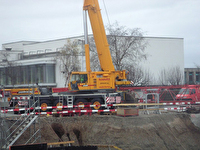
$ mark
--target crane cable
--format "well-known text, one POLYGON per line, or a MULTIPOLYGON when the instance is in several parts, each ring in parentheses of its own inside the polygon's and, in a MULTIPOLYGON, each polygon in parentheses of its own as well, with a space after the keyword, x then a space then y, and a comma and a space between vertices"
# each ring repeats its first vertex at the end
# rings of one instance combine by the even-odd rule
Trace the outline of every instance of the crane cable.
POLYGON ((103 2, 106 14, 109 26, 110 27, 111 26, 108 14, 105 3, 105 1, 103 0, 103 2))

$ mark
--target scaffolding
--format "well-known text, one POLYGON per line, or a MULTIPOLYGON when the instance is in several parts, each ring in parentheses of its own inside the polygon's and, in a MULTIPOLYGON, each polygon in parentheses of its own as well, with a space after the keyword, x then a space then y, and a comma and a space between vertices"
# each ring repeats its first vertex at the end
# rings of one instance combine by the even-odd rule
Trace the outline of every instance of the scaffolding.
MULTIPOLYGON (((146 93, 142 91, 154 89, 159 89, 159 101, 161 102, 172 101, 176 101, 175 98, 176 94, 177 95, 181 88, 185 87, 187 85, 171 85, 169 86, 135 86, 137 87, 132 86, 120 87, 119 89, 123 91, 128 90, 135 94, 135 97, 139 100, 144 100, 146 95, 144 94, 146 93)), ((151 99, 149 98, 148 98, 149 101, 151 99)), ((150 95, 148 96, 150 97, 150 95)))
POLYGON ((159 109, 159 103, 160 103, 159 98, 160 89, 146 89, 144 90, 145 100, 142 102, 147 104, 145 105, 143 105, 143 109, 145 110, 144 112, 145 114, 149 114, 149 110, 153 110, 154 112, 154 113, 158 114, 162 114, 161 113, 159 109), (151 96, 152 101, 156 104, 153 106, 152 105, 150 106, 147 105, 148 101, 148 96, 151 96), (156 105, 157 103, 158 105, 156 105))
POLYGON ((0 114, 0 140, 0 149, 5 150, 9 149, 9 147, 13 145, 20 137, 25 131, 28 132, 29 130, 29 139, 27 136, 28 140, 24 143, 20 143, 22 144, 26 144, 30 143, 41 142, 41 138, 40 121, 40 116, 38 116, 34 115, 37 107, 39 103, 39 98, 36 102, 35 100, 35 96, 33 91, 32 90, 33 96, 30 96, 30 98, 23 101, 28 101, 28 104, 25 109, 23 113, 19 116, 20 115, 15 115, 14 112, 7 112, 6 110, 8 106, 5 105, 8 103, 8 102, 5 97, 5 90, 3 86, 1 86, 1 88, 3 92, 1 96, 2 97, 1 102, 2 102, 0 114), (9 120, 14 120, 14 124, 13 122, 10 126, 9 124, 9 120))

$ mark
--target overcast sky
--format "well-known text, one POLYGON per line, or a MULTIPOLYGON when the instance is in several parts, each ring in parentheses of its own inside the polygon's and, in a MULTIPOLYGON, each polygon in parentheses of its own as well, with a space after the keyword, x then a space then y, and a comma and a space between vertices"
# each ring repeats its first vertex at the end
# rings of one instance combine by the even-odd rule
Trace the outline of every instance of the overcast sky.
MULTIPOLYGON (((112 25, 116 21, 118 21, 120 25, 125 26, 128 28, 141 28, 145 35, 151 37, 167 37, 184 38, 184 49, 185 67, 194 67, 200 64, 200 0, 104 0, 108 16, 107 18, 103 0, 99 0, 100 6, 102 13, 104 24, 107 25, 109 20, 112 25)), ((45 41, 76 36, 83 35, 83 19, 82 14, 83 0, 0 0, 0 44, 21 41, 45 41)))

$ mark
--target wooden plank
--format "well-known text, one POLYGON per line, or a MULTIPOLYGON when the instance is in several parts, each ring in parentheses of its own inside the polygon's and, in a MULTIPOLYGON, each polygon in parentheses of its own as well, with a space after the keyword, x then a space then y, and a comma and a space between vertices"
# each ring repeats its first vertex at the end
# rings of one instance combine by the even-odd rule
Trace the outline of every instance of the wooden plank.
POLYGON ((65 142, 59 142, 51 143, 47 143, 48 147, 50 145, 54 145, 67 144, 71 144, 76 142, 74 141, 67 141, 65 142))

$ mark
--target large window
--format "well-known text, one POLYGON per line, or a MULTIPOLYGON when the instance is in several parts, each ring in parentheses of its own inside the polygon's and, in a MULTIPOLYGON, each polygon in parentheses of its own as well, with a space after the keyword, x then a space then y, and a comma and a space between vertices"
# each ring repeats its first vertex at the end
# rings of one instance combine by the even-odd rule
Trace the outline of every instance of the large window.
POLYGON ((21 70, 22 74, 21 72, 21 78, 20 76, 21 80, 21 84, 29 83, 28 82, 27 74, 26 67, 27 66, 23 66, 22 68, 21 66, 21 70))
POLYGON ((197 84, 200 83, 200 72, 196 72, 196 82, 197 84))
POLYGON ((44 83, 44 65, 37 65, 36 70, 37 77, 36 82, 39 83, 44 83))
POLYGON ((26 84, 45 83, 55 83, 55 65, 53 64, 41 64, 39 65, 20 66, 13 67, 1 68, 0 69, 0 84, 5 85, 15 85, 26 84))
POLYGON ((4 77, 7 77, 3 74, 5 74, 5 69, 4 68, 0 68, 0 83, 1 85, 5 85, 6 83, 6 78, 4 77))
POLYGON ((37 66, 33 65, 31 67, 30 65, 30 70, 29 74, 30 78, 29 79, 30 83, 35 84, 33 83, 37 83, 36 80, 37 76, 36 71, 36 67, 37 66))
POLYGON ((193 72, 189 72, 189 84, 194 84, 193 72))
POLYGON ((22 80, 21 82, 21 77, 22 71, 20 66, 18 66, 13 69, 14 73, 13 76, 15 76, 14 83, 15 84, 21 84, 22 80))
POLYGON ((187 84, 187 72, 184 72, 184 83, 187 84))
POLYGON ((55 81, 55 66, 51 64, 48 64, 44 67, 46 67, 46 73, 45 80, 46 78, 46 83, 54 83, 55 81))

